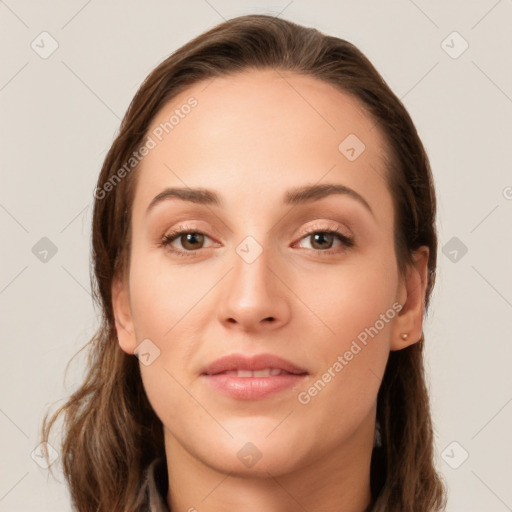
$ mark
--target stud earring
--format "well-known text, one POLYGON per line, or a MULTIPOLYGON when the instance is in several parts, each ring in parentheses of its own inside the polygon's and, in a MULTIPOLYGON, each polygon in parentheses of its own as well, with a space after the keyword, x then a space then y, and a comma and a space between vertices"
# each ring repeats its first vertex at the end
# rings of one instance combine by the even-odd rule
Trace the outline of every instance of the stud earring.
POLYGON ((404 341, 407 340, 408 336, 408 334, 407 333, 403 333, 402 332, 401 337, 404 341))

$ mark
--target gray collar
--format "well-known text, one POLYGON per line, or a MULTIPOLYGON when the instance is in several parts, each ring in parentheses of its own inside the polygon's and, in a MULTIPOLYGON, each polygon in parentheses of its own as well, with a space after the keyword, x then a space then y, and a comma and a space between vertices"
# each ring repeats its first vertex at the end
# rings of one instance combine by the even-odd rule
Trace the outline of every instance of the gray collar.
POLYGON ((147 495, 149 499, 149 512, 170 512, 166 500, 168 489, 168 475, 166 462, 165 458, 159 458, 154 460, 147 469, 146 478, 146 483, 147 495))

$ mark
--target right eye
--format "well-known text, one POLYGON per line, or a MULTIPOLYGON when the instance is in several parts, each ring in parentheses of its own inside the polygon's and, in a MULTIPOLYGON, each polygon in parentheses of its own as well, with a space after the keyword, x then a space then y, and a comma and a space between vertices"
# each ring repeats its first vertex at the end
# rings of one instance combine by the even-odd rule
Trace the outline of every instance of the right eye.
POLYGON ((212 246, 205 247, 206 240, 211 240, 211 238, 201 231, 184 226, 182 226, 170 232, 165 233, 162 237, 160 244, 161 247, 164 247, 174 254, 181 256, 195 256, 199 250, 208 248, 212 246))

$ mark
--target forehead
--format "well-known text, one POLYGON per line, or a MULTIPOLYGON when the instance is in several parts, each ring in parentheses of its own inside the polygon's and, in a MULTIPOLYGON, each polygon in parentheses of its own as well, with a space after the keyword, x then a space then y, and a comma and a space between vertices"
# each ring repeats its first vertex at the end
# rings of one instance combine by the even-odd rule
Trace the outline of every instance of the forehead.
POLYGON ((141 162, 136 203, 149 203, 163 186, 199 186, 236 194, 245 193, 261 200, 261 193, 270 198, 274 189, 281 198, 283 189, 307 183, 311 184, 323 181, 340 183, 362 191, 366 188, 380 188, 381 195, 385 190, 384 141, 373 120, 358 100, 330 84, 311 77, 278 70, 250 70, 194 84, 165 105, 154 118, 147 132, 156 145, 141 162))

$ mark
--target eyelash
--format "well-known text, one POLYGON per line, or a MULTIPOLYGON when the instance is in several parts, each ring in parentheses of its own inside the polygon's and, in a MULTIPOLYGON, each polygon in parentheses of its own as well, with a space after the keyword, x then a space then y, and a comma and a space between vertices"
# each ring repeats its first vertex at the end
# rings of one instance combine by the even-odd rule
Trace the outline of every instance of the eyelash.
MULTIPOLYGON (((328 256, 333 254, 342 252, 353 247, 354 245, 354 241, 351 237, 338 233, 340 227, 332 228, 314 226, 307 232, 302 234, 298 242, 314 234, 334 234, 344 247, 342 247, 340 252, 340 247, 325 249, 327 250, 315 249, 306 249, 317 253, 322 256, 328 256)), ((182 235, 187 234, 197 234, 210 238, 206 234, 199 230, 182 226, 168 233, 163 236, 159 246, 167 249, 175 255, 183 257, 193 257, 202 249, 192 250, 182 250, 171 248, 171 243, 182 235)))

